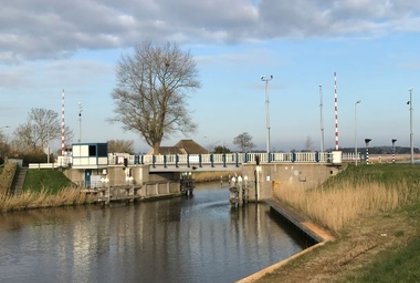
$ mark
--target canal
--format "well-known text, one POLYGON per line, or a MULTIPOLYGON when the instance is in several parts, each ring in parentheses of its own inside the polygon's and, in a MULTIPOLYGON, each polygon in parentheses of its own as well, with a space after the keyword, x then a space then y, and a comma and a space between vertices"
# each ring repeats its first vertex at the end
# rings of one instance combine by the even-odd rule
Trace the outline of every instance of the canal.
POLYGON ((205 184, 195 189, 193 197, 188 198, 184 197, 127 205, 121 204, 108 207, 90 206, 36 210, 3 214, 0 221, 0 282, 211 282, 231 282, 242 278, 291 255, 303 249, 306 241, 281 226, 275 214, 265 204, 253 204, 237 209, 232 209, 229 203, 229 193, 227 188, 222 188, 217 184, 205 184))

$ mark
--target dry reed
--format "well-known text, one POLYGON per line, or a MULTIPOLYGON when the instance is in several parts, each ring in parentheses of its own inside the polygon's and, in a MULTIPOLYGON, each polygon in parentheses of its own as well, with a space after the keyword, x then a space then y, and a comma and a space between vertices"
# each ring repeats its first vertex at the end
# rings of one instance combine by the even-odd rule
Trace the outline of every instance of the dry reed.
POLYGON ((3 212, 33 208, 44 208, 48 207, 57 206, 73 205, 90 203, 93 201, 92 198, 81 192, 80 188, 65 188, 54 194, 52 194, 46 190, 42 190, 41 192, 28 191, 24 192, 20 195, 14 196, 4 194, 0 195, 0 211, 3 212))
POLYGON ((300 210, 315 221, 336 232, 346 224, 358 218, 369 216, 381 211, 389 211, 407 203, 410 201, 410 190, 407 185, 402 182, 398 185, 390 186, 375 182, 370 183, 356 185, 348 183, 340 184, 333 188, 319 188, 310 190, 306 190, 302 187, 274 187, 274 196, 300 210))

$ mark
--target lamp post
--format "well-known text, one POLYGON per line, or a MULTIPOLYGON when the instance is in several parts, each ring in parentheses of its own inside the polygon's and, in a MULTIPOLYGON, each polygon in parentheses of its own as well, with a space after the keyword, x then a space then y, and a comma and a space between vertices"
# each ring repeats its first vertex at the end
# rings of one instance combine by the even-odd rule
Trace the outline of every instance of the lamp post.
POLYGON ((270 122, 269 103, 268 86, 268 82, 272 80, 273 79, 273 75, 268 75, 270 76, 263 75, 265 76, 261 76, 261 80, 265 82, 265 101, 266 115, 266 119, 267 139, 267 149, 266 147, 267 154, 270 153, 271 149, 271 145, 270 126, 270 122))
POLYGON ((369 162, 369 154, 368 149, 369 143, 372 139, 367 138, 365 139, 366 151, 366 163, 368 166, 369 162))
POLYGON ((323 85, 319 84, 319 88, 320 104, 320 123, 321 141, 321 152, 324 152, 325 148, 324 147, 324 133, 323 116, 323 103, 322 90, 322 86, 323 85))
POLYGON ((78 117, 79 123, 79 137, 78 142, 81 143, 82 139, 82 109, 83 111, 81 102, 78 103, 79 109, 78 117))
POLYGON ((409 108, 410 114, 410 150, 411 160, 411 164, 414 164, 414 157, 413 140, 413 123, 412 114, 413 110, 412 101, 412 90, 414 89, 409 89, 409 101, 406 103, 411 107, 409 108))
POLYGON ((360 102, 361 104, 361 100, 359 100, 355 102, 355 111, 354 115, 355 119, 355 130, 354 135, 355 153, 355 166, 357 166, 358 162, 358 156, 357 139, 357 106, 360 102))
POLYGON ((395 143, 397 140, 398 139, 393 139, 391 140, 392 142, 392 162, 395 163, 395 156, 396 152, 395 143))

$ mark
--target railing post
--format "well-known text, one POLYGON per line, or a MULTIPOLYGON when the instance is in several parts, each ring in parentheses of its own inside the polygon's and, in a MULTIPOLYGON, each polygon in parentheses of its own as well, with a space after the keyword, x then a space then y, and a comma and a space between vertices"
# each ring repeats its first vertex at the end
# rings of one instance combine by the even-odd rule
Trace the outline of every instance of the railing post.
POLYGON ((224 152, 222 156, 223 163, 223 167, 226 167, 226 155, 224 152))
POLYGON ((272 159, 272 153, 268 152, 270 153, 267 153, 268 157, 268 163, 271 163, 272 159))
POLYGON ((292 162, 295 162, 296 160, 296 153, 294 152, 292 152, 292 162))
POLYGON ((214 157, 213 153, 209 155, 211 156, 210 157, 211 167, 214 167, 214 157))
POLYGON ((203 155, 199 154, 199 166, 201 169, 202 165, 202 156, 203 155))
POLYGON ((244 163, 248 163, 248 153, 244 153, 244 163))
POLYGON ((143 153, 140 157, 140 164, 144 164, 144 156, 143 153))
POLYGON ((315 153, 315 160, 318 164, 320 161, 319 153, 317 150, 315 153))
POLYGON ((236 160, 236 167, 239 167, 239 154, 237 153, 235 154, 236 160))
POLYGON ((167 168, 167 156, 165 155, 163 156, 164 162, 164 168, 167 168))
POLYGON ((177 169, 179 166, 179 156, 177 153, 175 156, 175 165, 177 169))
POLYGON ((154 155, 152 155, 152 164, 153 168, 156 168, 156 156, 154 155))
POLYGON ((190 167, 190 163, 189 154, 187 154, 187 167, 189 168, 190 167))

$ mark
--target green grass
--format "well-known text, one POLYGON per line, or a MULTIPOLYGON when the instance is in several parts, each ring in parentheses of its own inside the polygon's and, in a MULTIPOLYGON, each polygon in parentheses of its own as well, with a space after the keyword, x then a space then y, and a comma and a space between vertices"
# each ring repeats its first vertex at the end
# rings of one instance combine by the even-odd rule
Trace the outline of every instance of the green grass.
POLYGON ((420 282, 420 270, 419 266, 420 260, 420 236, 407 244, 407 246, 394 250, 388 250, 378 255, 378 256, 374 262, 364 267, 362 273, 356 276, 349 277, 344 280, 347 282, 403 282, 420 282))
MULTIPOLYGON (((414 166, 407 164, 384 164, 382 165, 356 166, 351 166, 328 181, 327 187, 333 186, 339 182, 348 181, 354 184, 359 184, 366 180, 373 182, 383 183, 388 186, 397 185, 403 180, 410 189, 410 197, 412 202, 397 209, 397 213, 405 213, 412 219, 417 219, 414 223, 414 227, 420 227, 420 166, 414 166)), ((380 253, 375 257, 374 261, 363 267, 358 274, 345 278, 344 282, 420 282, 420 233, 416 238, 412 239, 402 246, 395 249, 389 249, 380 253)), ((405 233, 401 230, 395 230, 393 236, 400 237, 404 237, 405 233)))
POLYGON ((347 182, 351 184, 358 185, 370 182, 375 182, 387 185, 398 185, 403 180, 404 180, 413 187, 420 187, 420 166, 416 165, 414 166, 410 164, 376 164, 374 165, 362 165, 358 166, 350 165, 338 174, 329 179, 324 183, 324 187, 333 187, 342 182, 347 182))
POLYGON ((61 172, 57 170, 49 169, 44 169, 40 170, 28 170, 23 187, 23 191, 31 191, 40 192, 44 190, 54 194, 63 188, 73 186, 72 182, 61 172))

